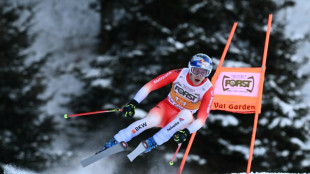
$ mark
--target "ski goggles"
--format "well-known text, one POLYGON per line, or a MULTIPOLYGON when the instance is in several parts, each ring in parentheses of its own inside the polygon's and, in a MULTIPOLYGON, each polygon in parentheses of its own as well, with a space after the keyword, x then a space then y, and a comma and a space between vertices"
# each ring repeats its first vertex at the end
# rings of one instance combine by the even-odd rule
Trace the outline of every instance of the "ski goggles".
POLYGON ((204 69, 196 67, 192 67, 190 70, 191 73, 196 76, 201 75, 203 77, 208 77, 206 76, 210 73, 209 70, 204 69))

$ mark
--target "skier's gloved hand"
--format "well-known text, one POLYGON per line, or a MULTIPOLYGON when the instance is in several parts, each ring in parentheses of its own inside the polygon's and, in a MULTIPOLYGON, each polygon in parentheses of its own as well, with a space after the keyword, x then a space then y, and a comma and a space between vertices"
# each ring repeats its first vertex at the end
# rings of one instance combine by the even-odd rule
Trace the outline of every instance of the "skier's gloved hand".
POLYGON ((136 100, 132 99, 129 103, 124 106, 122 110, 122 115, 123 113, 124 117, 128 117, 130 118, 134 116, 137 105, 139 104, 136 100))
POLYGON ((186 141, 186 139, 190 134, 189 130, 187 128, 183 130, 181 130, 179 131, 174 134, 173 137, 174 141, 179 144, 180 143, 182 143, 186 141))

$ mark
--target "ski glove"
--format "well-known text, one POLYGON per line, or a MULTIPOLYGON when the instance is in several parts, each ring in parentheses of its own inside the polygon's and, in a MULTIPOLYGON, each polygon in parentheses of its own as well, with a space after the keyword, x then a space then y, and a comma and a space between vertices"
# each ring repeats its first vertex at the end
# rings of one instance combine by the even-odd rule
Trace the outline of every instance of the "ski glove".
POLYGON ((181 130, 179 131, 174 134, 173 137, 174 141, 179 144, 180 143, 182 143, 186 141, 186 139, 190 134, 189 130, 187 128, 183 130, 181 130))
POLYGON ((130 118, 134 116, 137 105, 139 104, 136 100, 132 99, 128 104, 123 107, 122 114, 125 116, 123 117, 128 117, 130 118))

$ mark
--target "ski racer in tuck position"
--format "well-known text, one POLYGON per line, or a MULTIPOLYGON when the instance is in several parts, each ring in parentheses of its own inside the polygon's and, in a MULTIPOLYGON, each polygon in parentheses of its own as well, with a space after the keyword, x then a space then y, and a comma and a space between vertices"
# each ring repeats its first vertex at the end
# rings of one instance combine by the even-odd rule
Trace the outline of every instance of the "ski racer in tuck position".
POLYGON ((147 97, 150 92, 172 83, 172 87, 170 92, 167 97, 150 110, 145 118, 138 120, 134 122, 126 128, 121 130, 111 139, 110 139, 98 153, 103 151, 121 142, 127 142, 147 129, 155 127, 161 127, 162 129, 151 137, 144 141, 147 147, 144 152, 146 153, 168 141, 172 137, 178 144, 185 141, 189 135, 200 129, 204 125, 210 110, 214 94, 212 85, 208 77, 212 70, 213 65, 211 59, 205 54, 200 53, 193 56, 190 60, 187 68, 172 70, 155 78, 146 84, 137 92, 135 96, 128 104, 123 107, 122 114, 126 117, 133 117, 137 106, 147 97), (193 119, 193 114, 197 112, 197 119, 193 119))

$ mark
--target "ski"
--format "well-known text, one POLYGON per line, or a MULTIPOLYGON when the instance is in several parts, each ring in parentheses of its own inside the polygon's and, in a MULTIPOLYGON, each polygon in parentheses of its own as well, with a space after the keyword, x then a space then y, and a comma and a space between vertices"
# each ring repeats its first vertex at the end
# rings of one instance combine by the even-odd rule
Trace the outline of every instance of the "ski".
POLYGON ((127 156, 131 162, 137 157, 144 152, 145 152, 145 151, 147 148, 147 144, 144 142, 142 142, 137 146, 138 147, 129 154, 127 156))
POLYGON ((85 167, 101 159, 115 154, 126 150, 128 146, 126 142, 122 142, 105 150, 101 152, 97 153, 96 154, 81 161, 80 162, 83 167, 85 167))

